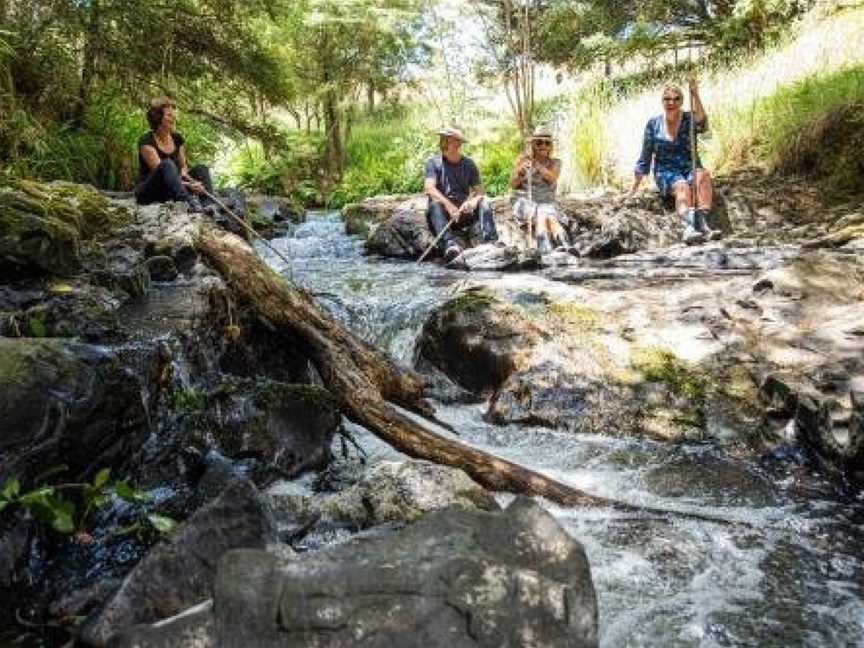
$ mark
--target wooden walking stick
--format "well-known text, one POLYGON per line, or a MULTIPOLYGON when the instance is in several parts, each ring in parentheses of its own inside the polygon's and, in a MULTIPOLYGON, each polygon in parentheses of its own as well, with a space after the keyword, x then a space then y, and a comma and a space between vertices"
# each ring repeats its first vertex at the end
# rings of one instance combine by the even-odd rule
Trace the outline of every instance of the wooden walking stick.
POLYGON ((429 253, 437 244, 446 231, 456 222, 456 219, 452 218, 450 220, 435 237, 428 247, 423 253, 417 260, 417 264, 421 263, 429 253))

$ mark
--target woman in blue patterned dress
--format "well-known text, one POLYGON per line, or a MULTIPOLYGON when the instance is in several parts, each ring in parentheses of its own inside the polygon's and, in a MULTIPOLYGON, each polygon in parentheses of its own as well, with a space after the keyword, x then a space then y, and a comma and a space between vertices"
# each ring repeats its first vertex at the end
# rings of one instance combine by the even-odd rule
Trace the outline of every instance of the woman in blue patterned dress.
POLYGON ((683 94, 680 87, 671 84, 664 87, 662 95, 663 113, 650 119, 645 128, 641 154, 635 168, 634 183, 628 195, 633 196, 650 170, 653 161, 655 182, 663 198, 674 198, 676 210, 685 225, 684 242, 694 243, 713 233, 707 225, 707 216, 712 207, 713 191, 711 176, 701 165, 697 155, 696 183, 697 203, 693 210, 692 199, 693 167, 691 158, 690 121, 695 116, 696 133, 707 130, 707 117, 698 90, 696 79, 691 77, 689 85, 693 106, 693 112, 682 110, 683 94))

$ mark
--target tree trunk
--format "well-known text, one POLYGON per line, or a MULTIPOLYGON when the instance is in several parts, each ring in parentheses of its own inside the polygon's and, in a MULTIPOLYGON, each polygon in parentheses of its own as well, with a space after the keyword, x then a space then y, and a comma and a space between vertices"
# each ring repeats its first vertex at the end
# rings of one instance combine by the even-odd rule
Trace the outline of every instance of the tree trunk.
POLYGON ((337 98, 334 90, 328 89, 324 94, 323 101, 324 123, 326 133, 325 160, 328 172, 333 181, 337 181, 341 178, 343 156, 340 118, 337 98))
POLYGON ((375 108, 375 88, 373 83, 369 82, 366 87, 367 99, 367 112, 372 113, 375 108))
MULTIPOLYGON (((623 511, 647 511, 664 514, 669 512, 634 506, 591 495, 508 461, 432 432, 395 408, 390 401, 431 419, 434 411, 423 397, 424 386, 419 376, 399 367, 381 351, 357 338, 331 316, 305 291, 296 287, 270 269, 242 239, 206 223, 201 225, 197 240, 197 247, 231 286, 235 293, 272 327, 300 346, 316 367, 325 385, 338 401, 343 412, 349 419, 365 427, 394 447, 409 456, 462 469, 478 483, 491 490, 541 496, 563 505, 609 506, 623 511)), ((706 515, 679 513, 684 516, 723 522, 706 515)))
POLYGON ((93 0, 90 6, 86 32, 81 74, 78 97, 72 118, 73 125, 80 128, 83 124, 84 119, 89 103, 90 92, 95 73, 97 54, 97 43, 99 38, 100 8, 99 0, 93 0))

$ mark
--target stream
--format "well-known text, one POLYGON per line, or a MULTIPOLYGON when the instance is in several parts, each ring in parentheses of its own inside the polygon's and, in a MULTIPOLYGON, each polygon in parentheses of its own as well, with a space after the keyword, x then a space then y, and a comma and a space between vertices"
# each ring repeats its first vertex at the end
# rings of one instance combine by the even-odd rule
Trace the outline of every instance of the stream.
MULTIPOLYGON (((522 426, 494 426, 483 422, 484 405, 438 405, 437 415, 459 431, 461 440, 598 495, 632 503, 704 513, 745 524, 727 526, 689 520, 624 514, 600 509, 570 509, 544 504, 587 550, 599 603, 600 645, 610 648, 625 646, 687 647, 697 646, 864 646, 864 497, 843 498, 793 458, 770 456, 759 461, 735 458, 710 443, 666 444, 640 439, 582 435, 522 426)), ((346 236, 339 212, 314 212, 290 236, 271 242, 292 261, 290 268, 263 245, 259 250, 272 266, 312 292, 318 300, 358 335, 384 349, 407 367, 412 363, 416 339, 426 317, 462 281, 539 287, 547 284, 564 293, 569 287, 542 272, 518 275, 478 274, 447 270, 439 266, 364 257, 362 240, 346 236)), ((350 426, 372 461, 400 456, 364 430, 350 426)), ((498 500, 505 504, 511 496, 501 493, 498 500)))

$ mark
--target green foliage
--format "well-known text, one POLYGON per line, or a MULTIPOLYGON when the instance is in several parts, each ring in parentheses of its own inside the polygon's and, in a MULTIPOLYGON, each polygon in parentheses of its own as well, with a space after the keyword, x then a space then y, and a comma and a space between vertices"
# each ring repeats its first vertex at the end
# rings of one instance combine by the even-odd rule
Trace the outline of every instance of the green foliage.
MULTIPOLYGON (((110 482, 110 468, 103 468, 96 473, 90 482, 53 485, 43 484, 23 493, 19 479, 14 476, 8 478, 0 492, 0 513, 13 511, 17 508, 29 511, 35 519, 51 530, 63 535, 85 531, 93 513, 108 504, 113 495, 134 505, 138 519, 134 524, 134 530, 148 529, 157 535, 171 533, 176 526, 176 522, 170 518, 146 510, 143 505, 151 499, 147 493, 133 488, 125 481, 110 482), (73 493, 75 500, 62 493, 73 493)), ((42 478, 66 471, 66 466, 58 466, 44 474, 42 478)))
POLYGON ((823 123, 833 114, 847 106, 864 103, 864 66, 860 65, 843 69, 831 74, 815 74, 796 83, 780 88, 774 93, 742 107, 712 115, 712 139, 707 142, 709 160, 718 171, 727 171, 739 165, 762 164, 773 170, 806 170, 805 154, 815 156, 825 168, 832 167, 826 172, 834 184, 845 186, 849 180, 841 177, 848 168, 856 168, 853 156, 860 160, 860 151, 844 146, 843 140, 833 143, 813 141, 813 133, 824 135, 823 123))
POLYGON ((306 133, 301 131, 283 132, 284 148, 268 154, 260 143, 253 140, 247 140, 230 154, 225 168, 226 176, 219 179, 246 189, 265 193, 290 196, 297 203, 309 206, 321 205, 324 201, 321 187, 324 140, 320 133, 306 133))
POLYGON ((377 194, 391 194, 410 193, 422 191, 423 181, 423 170, 425 162, 435 151, 435 137, 417 115, 401 111, 394 112, 384 110, 363 119, 353 126, 346 148, 346 170, 340 183, 329 197, 328 205, 336 207, 377 194))
POLYGON ((599 61, 624 63, 640 56, 653 63, 668 55, 671 48, 693 42, 704 47, 709 58, 728 63, 737 60, 743 52, 750 53, 763 49, 780 39, 794 20, 814 4, 814 0, 724 0, 710 3, 687 0, 647 0, 637 3, 620 0, 591 0, 587 1, 553 0, 546 4, 538 17, 537 55, 540 59, 576 70, 589 68, 599 61))
POLYGON ((510 178, 515 161, 522 147, 522 140, 515 126, 508 121, 490 129, 492 133, 491 138, 478 140, 477 144, 466 147, 466 153, 471 156, 477 162, 483 185, 487 195, 495 196, 507 193, 510 188, 510 178))

